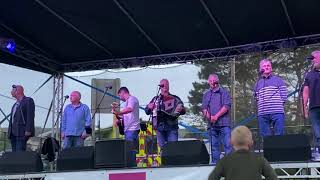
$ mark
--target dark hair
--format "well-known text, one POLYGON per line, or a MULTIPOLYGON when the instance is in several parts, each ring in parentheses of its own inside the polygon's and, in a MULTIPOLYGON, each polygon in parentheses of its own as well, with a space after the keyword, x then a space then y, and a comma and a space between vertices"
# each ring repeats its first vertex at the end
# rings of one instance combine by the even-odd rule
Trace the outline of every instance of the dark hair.
POLYGON ((121 91, 125 91, 124 92, 129 94, 129 91, 127 87, 121 87, 118 91, 118 95, 121 91))

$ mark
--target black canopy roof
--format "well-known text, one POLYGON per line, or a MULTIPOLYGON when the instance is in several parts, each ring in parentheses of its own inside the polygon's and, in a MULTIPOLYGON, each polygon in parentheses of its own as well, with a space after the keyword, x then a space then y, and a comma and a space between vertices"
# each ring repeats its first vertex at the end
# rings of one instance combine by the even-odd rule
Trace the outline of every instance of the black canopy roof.
MULTIPOLYGON (((86 70, 105 68, 113 68, 124 67, 121 63, 125 59, 128 63, 124 66, 141 66, 142 64, 137 57, 148 57, 141 60, 145 60, 158 55, 203 50, 225 48, 281 39, 312 36, 317 38, 320 33, 320 0, 244 0, 240 1, 232 0, 97 0, 93 1, 83 0, 68 0, 64 1, 50 0, 7 0, 0 3, 0 36, 15 39, 18 46, 16 53, 12 54, 1 51, 1 62, 44 72, 86 70), (101 66, 95 66, 101 62, 105 63, 101 66)), ((297 41, 299 45, 311 43, 316 41, 297 41)), ((150 64, 160 63, 161 58, 158 63, 154 58, 150 64)))

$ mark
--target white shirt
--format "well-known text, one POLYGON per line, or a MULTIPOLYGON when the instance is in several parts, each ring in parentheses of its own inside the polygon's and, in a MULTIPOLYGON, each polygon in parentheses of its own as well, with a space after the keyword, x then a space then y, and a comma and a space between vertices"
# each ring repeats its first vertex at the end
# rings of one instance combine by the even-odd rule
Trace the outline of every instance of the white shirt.
POLYGON ((124 131, 130 131, 139 130, 140 128, 139 111, 139 102, 137 98, 133 96, 131 96, 126 100, 125 105, 125 107, 130 107, 133 111, 130 113, 125 114, 123 115, 124 123, 124 131))

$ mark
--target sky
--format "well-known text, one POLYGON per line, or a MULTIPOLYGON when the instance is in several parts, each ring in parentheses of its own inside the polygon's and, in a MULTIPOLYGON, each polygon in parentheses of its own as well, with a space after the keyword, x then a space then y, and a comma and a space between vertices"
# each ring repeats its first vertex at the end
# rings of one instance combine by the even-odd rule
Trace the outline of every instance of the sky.
MULTIPOLYGON (((192 83, 199 80, 197 75, 200 68, 192 64, 172 64, 174 65, 162 66, 155 66, 144 68, 138 68, 119 70, 106 70, 68 73, 68 75, 86 83, 91 84, 92 78, 101 79, 111 79, 120 78, 121 86, 125 86, 128 87, 131 94, 137 97, 141 106, 145 106, 156 93, 158 86, 160 80, 164 78, 168 79, 170 83, 170 91, 171 93, 179 96, 182 100, 184 102, 188 102, 189 91, 193 88, 192 83)), ((36 106, 36 115, 35 124, 42 127, 45 121, 49 106, 53 96, 53 81, 51 80, 33 95, 34 91, 46 81, 51 75, 0 63, 0 82, 1 86, 0 91, 0 107, 5 114, 9 114, 12 106, 15 100, 11 99, 11 95, 10 93, 12 84, 20 84, 24 86, 26 96, 30 96, 34 98, 36 106)), ((91 107, 91 88, 65 77, 64 82, 64 94, 68 95, 71 91, 76 90, 80 91, 82 95, 81 101, 91 107)), ((100 118, 101 127, 108 127, 112 125, 112 115, 104 115, 96 116, 97 121, 100 118)), ((149 119, 141 109, 140 112, 140 117, 144 119, 149 119)), ((52 121, 52 117, 50 116, 46 127, 51 127, 52 121)), ((6 122, 1 125, 1 127, 7 127, 8 123, 6 122)), ((5 117, 0 113, 0 121, 5 117)), ((65 103, 68 104, 69 100, 65 103)))

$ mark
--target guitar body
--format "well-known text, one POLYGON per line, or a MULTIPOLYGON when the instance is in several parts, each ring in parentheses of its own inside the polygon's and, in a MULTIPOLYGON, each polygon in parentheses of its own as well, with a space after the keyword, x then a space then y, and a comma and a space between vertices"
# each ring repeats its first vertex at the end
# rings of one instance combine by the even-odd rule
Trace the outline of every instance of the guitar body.
POLYGON ((115 102, 113 102, 111 106, 112 106, 112 112, 115 116, 117 120, 116 124, 117 124, 119 130, 119 134, 122 135, 124 135, 124 126, 123 117, 118 115, 116 109, 117 108, 119 107, 119 104, 115 102))
POLYGON ((120 135, 124 135, 124 124, 122 119, 118 119, 117 124, 119 131, 119 133, 120 135))

